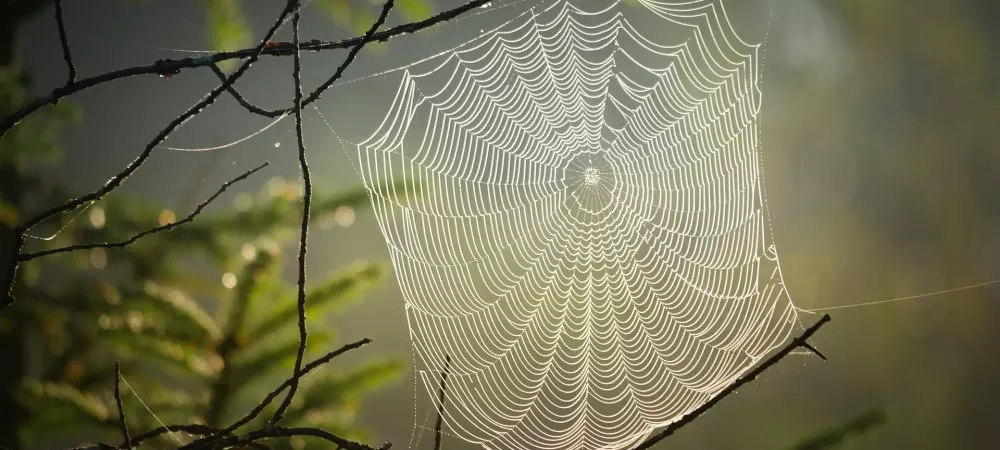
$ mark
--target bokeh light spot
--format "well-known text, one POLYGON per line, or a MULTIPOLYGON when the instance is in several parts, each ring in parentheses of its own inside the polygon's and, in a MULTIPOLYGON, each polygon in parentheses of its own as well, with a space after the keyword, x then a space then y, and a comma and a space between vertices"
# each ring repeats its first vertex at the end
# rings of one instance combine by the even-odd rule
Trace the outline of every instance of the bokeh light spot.
POLYGON ((225 288, 230 289, 234 288, 237 283, 237 279, 234 274, 230 272, 226 272, 222 277, 222 283, 225 288))

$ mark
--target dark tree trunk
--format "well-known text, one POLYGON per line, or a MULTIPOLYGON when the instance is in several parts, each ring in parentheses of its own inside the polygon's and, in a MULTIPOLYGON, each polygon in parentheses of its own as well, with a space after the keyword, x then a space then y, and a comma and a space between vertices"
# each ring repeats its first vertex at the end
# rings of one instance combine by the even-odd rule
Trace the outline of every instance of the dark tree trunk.
MULTIPOLYGON (((0 328, 0 346, 3 364, 0 364, 0 446, 10 449, 20 448, 18 430, 26 415, 15 396, 25 371, 26 357, 25 353, 24 326, 15 309, 19 307, 13 305, 0 312, 9 326, 0 328)), ((17 210, 21 209, 20 171, 16 164, 0 162, 0 198, 17 210)), ((0 67, 10 67, 14 64, 17 23, 11 15, 0 11, 0 67)), ((5 270, 8 265, 13 263, 9 250, 13 242, 13 230, 6 224, 0 223, 0 270, 5 270)), ((9 114, 9 111, 0 111, 0 116, 9 114)))
MULTIPOLYGON (((11 323, 9 327, 0 328, 0 356, 3 360, 0 364, 0 446, 10 449, 21 448, 18 430, 26 419, 28 413, 16 399, 16 394, 26 370, 26 346, 25 337, 26 327, 16 310, 17 306, 9 306, 0 312, 11 323)), ((45 0, 0 0, 0 66, 17 70, 17 34, 20 24, 44 8, 49 2, 45 0)), ((0 197, 16 209, 21 210, 23 197, 22 184, 22 167, 14 160, 10 163, 0 162, 0 197)), ((0 269, 4 269, 13 262, 9 252, 13 239, 13 230, 5 224, 0 224, 0 269)), ((0 116, 9 114, 9 111, 0 111, 0 116)))

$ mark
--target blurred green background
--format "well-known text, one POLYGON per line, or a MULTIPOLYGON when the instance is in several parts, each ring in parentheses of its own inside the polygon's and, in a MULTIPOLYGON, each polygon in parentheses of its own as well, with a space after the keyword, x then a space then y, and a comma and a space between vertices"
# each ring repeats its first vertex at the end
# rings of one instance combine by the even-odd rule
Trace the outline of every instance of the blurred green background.
MULTIPOLYGON (((1000 5, 990 0, 821 0, 730 0, 725 3, 739 31, 749 42, 767 40, 764 56, 763 157, 771 220, 786 283, 795 304, 804 309, 856 304, 931 292, 1000 278, 1000 141, 996 129, 1000 119, 1000 5)), ((839 309, 814 341, 831 361, 795 354, 661 446, 665 448, 730 449, 825 448, 824 432, 864 428, 835 445, 843 449, 1000 449, 998 330, 993 319, 1000 314, 1000 290, 996 286, 874 306, 839 309)), ((58 160, 5 161, 38 180, 38 186, 23 184, 27 203, 68 197, 92 189, 120 170, 164 124, 218 83, 209 70, 195 70, 168 79, 140 77, 106 85, 74 96, 45 121, 79 115, 56 136, 49 122, 26 134, 34 153, 62 154, 58 160)), ((106 227, 95 227, 90 212, 78 219, 67 239, 92 239, 97 231, 123 237, 143 223, 161 221, 164 209, 180 218, 226 180, 267 159, 274 165, 224 195, 210 211, 218 219, 265 210, 285 199, 284 213, 294 212, 296 165, 291 121, 284 121, 242 144, 207 152, 158 151, 126 187, 106 200, 106 227)), ((65 2, 67 26, 81 76, 217 48, 234 48, 250 44, 279 12, 282 1, 118 1, 65 2)), ((369 336, 376 343, 333 365, 333 372, 394 359, 401 368, 397 377, 366 394, 355 421, 371 442, 390 440, 406 448, 415 421, 427 427, 425 403, 415 411, 409 347, 401 297, 391 275, 365 290, 363 302, 319 322, 337 331, 325 347, 369 336)), ((344 270, 353 260, 387 260, 382 235, 360 201, 348 211, 331 202, 327 221, 312 236, 310 276, 317 283, 344 270)), ((171 257, 176 273, 192 273, 211 282, 203 296, 207 311, 234 295, 222 286, 223 273, 235 274, 243 287, 244 244, 262 245, 246 234, 257 229, 279 243, 289 237, 277 217, 254 230, 235 226, 216 246, 217 256, 171 257)), ((38 95, 62 84, 66 79, 50 4, 17 27, 20 69, 32 77, 30 91, 38 95)), ((249 116, 227 97, 174 135, 166 146, 207 147, 239 140, 270 122, 249 116)), ((349 159, 323 121, 311 113, 305 130, 318 190, 333 198, 359 185, 349 159)), ((472 18, 364 52, 347 77, 360 77, 402 64, 458 34, 476 31, 472 18)), ((353 35, 376 15, 378 5, 366 1, 316 0, 303 18, 304 38, 336 39, 353 35)), ((123 282, 109 268, 134 266, 126 251, 110 251, 102 258, 84 253, 40 272, 41 283, 75 277, 102 299, 101 286, 123 282)), ((336 130, 369 129, 384 110, 373 90, 346 85, 318 106, 336 130)), ((269 57, 237 85, 255 104, 283 108, 291 97, 290 59, 269 57)), ((315 85, 334 69, 344 53, 306 54, 306 86, 315 85)), ((391 24, 412 20, 458 4, 453 0, 430 3, 407 1, 393 14, 391 24)), ((183 250, 212 241, 203 235, 182 243, 162 239, 183 250)), ((273 279, 294 280, 289 259, 273 279)), ((149 423, 145 410, 131 402, 136 423, 149 423)), ((197 382, 179 380, 177 388, 197 392, 197 382)), ((43 338, 32 335, 28 352, 38 352, 43 338)), ((14 355, 13 341, 0 344, 4 355, 14 355)), ((448 448, 471 448, 467 444, 445 438, 448 448)), ((158 256, 155 242, 142 252, 158 256)), ((91 435, 66 435, 68 443, 91 435)), ((155 274, 159 259, 145 262, 155 274)), ((430 447, 429 432, 417 444, 430 447)))

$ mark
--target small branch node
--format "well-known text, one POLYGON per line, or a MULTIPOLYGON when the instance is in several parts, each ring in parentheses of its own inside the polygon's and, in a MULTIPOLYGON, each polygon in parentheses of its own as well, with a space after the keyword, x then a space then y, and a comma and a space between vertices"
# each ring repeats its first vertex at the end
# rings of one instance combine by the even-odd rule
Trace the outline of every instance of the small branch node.
POLYGON ((828 360, 826 356, 812 345, 811 344, 807 342, 803 342, 800 346, 807 349, 816 355, 820 358, 825 361, 828 360))

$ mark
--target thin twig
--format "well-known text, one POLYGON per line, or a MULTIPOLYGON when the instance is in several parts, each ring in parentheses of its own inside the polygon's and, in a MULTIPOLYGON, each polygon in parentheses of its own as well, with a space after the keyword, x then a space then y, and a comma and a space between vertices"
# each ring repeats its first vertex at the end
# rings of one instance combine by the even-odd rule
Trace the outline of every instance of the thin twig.
POLYGON ((378 18, 367 31, 362 38, 349 52, 346 58, 337 69, 335 73, 310 94, 298 107, 301 108, 307 106, 320 98, 323 92, 333 85, 337 81, 341 78, 346 69, 352 64, 357 55, 376 33, 379 28, 383 25, 394 6, 394 0, 386 0, 378 18))
POLYGON ((180 449, 186 450, 191 449, 194 445, 217 439, 223 435, 231 434, 236 430, 259 416, 268 405, 285 389, 291 386, 293 379, 300 378, 317 368, 327 363, 336 357, 348 351, 356 349, 368 344, 372 341, 368 338, 363 339, 343 346, 336 350, 332 351, 308 364, 304 366, 300 372, 294 374, 287 379, 280 385, 268 394, 260 403, 243 417, 235 422, 225 429, 211 436, 197 440, 180 449))
POLYGON ((247 70, 259 57, 268 43, 291 11, 292 0, 289 0, 288 4, 279 17, 270 28, 252 54, 229 78, 200 101, 169 123, 145 148, 140 155, 100 188, 88 194, 71 200, 37 215, 15 228, 10 250, 11 263, 0 283, 0 307, 13 303, 12 287, 25 240, 25 233, 39 223, 56 215, 75 209, 84 204, 99 200, 118 187, 137 170, 148 158, 154 149, 168 137, 170 133, 195 116, 216 100, 218 96, 245 74, 247 70))
POLYGON ((63 18, 62 0, 55 0, 55 15, 57 23, 58 32, 64 59, 68 68, 68 80, 66 84, 67 86, 73 84, 76 80, 76 69, 74 65, 63 18))
POLYGON ((114 396, 119 414, 119 423, 122 435, 123 435, 123 441, 127 450, 132 450, 131 438, 130 438, 128 429, 120 391, 120 382, 121 378, 120 365, 119 361, 116 361, 115 366, 114 396))
MULTIPOLYGON (((178 73, 184 69, 209 66, 226 60, 251 58, 258 54, 255 49, 245 49, 235 51, 219 52, 200 57, 175 60, 164 59, 151 64, 126 68, 87 78, 57 89, 27 104, 0 121, 0 137, 4 136, 9 130, 30 114, 46 105, 52 104, 63 98, 93 87, 119 79, 143 75, 153 75, 168 76, 178 73)), ((378 41, 383 42, 400 35, 414 33, 453 19, 493 0, 472 0, 462 6, 443 12, 424 20, 401 25, 366 37, 362 36, 336 41, 325 41, 313 40, 294 46, 290 43, 276 43, 259 52, 259 56, 290 56, 294 50, 320 51, 337 49, 350 48, 359 44, 378 41)))
MULTIPOLYGON (((308 335, 306 325, 306 264, 308 229, 312 196, 311 176, 307 160, 302 127, 302 108, 305 104, 303 100, 301 81, 301 60, 299 52, 299 26, 300 13, 296 3, 296 11, 292 21, 294 51, 293 56, 294 105, 295 125, 300 169, 304 188, 298 260, 297 301, 298 314, 299 344, 296 357, 294 373, 300 372, 306 348, 308 335)), ((350 50, 347 56, 334 73, 317 91, 324 90, 341 77, 367 42, 364 38, 350 50)), ((271 421, 272 425, 278 425, 297 392, 299 382, 298 377, 293 377, 293 381, 288 393, 273 415, 271 421)), ((394 5, 394 0, 387 0, 378 18, 365 33, 365 38, 373 35, 384 22, 394 5)))
MULTIPOLYGON (((334 444, 340 449, 355 450, 377 450, 368 445, 346 439, 324 430, 316 428, 298 427, 294 428, 276 427, 270 427, 254 430, 242 435, 228 436, 212 441, 191 445, 190 449, 239 447, 253 444, 258 440, 279 437, 309 436, 318 438, 334 444)), ((378 450, 387 450, 390 445, 382 445, 378 450)))
MULTIPOLYGON (((266 110, 249 103, 235 88, 235 86, 231 86, 226 90, 243 107, 253 114, 274 118, 280 116, 275 110, 266 110)), ((226 74, 217 66, 219 65, 213 63, 209 65, 210 68, 220 80, 226 80, 226 74)))
MULTIPOLYGON (((451 19, 490 0, 476 0, 422 21, 406 24, 380 33, 376 32, 384 23, 393 6, 393 0, 388 0, 380 16, 363 36, 336 42, 311 41, 304 44, 299 43, 299 0, 289 0, 280 16, 256 48, 180 60, 160 60, 151 65, 128 68, 77 81, 62 13, 61 0, 56 0, 56 16, 63 52, 70 73, 66 85, 53 91, 0 120, 0 138, 27 116, 44 106, 91 87, 128 77, 145 74, 157 74, 164 77, 174 76, 183 68, 210 66, 223 82, 196 104, 168 124, 145 148, 138 157, 99 189, 38 214, 15 228, 15 239, 11 246, 11 264, 0 280, 0 306, 13 303, 11 292, 18 263, 57 253, 101 247, 125 247, 147 235, 167 230, 192 221, 206 207, 232 185, 244 179, 268 165, 264 164, 227 183, 183 220, 144 231, 125 241, 84 244, 22 255, 26 232, 43 221, 97 201, 116 189, 143 165, 152 152, 169 134, 215 101, 221 93, 228 91, 252 112, 279 115, 295 112, 300 163, 306 188, 300 247, 299 315, 301 336, 299 352, 293 374, 267 396, 258 406, 224 430, 196 424, 186 425, 166 425, 130 439, 120 390, 121 372, 120 365, 116 360, 114 392, 124 442, 119 448, 101 443, 84 449, 131 449, 144 441, 172 431, 183 431, 207 436, 181 447, 187 449, 202 449, 249 446, 268 449, 257 440, 275 437, 298 436, 313 436, 335 444, 339 449, 368 450, 373 448, 315 428, 287 428, 274 426, 275 420, 267 427, 235 436, 233 432, 256 418, 287 387, 290 391, 275 417, 280 420, 283 410, 287 408, 302 377, 341 354, 369 343, 368 338, 344 346, 302 367, 306 343, 304 297, 305 273, 305 246, 307 241, 311 182, 305 152, 301 118, 301 107, 318 99, 323 92, 339 80, 366 43, 385 40, 400 34, 412 33, 451 19), (270 112, 251 106, 233 87, 235 83, 261 55, 294 56, 295 106, 289 109, 270 112), (317 51, 337 48, 350 48, 348 55, 333 75, 304 100, 302 95, 300 49, 317 51), (271 38, 294 9, 293 43, 270 44, 271 38), (243 59, 243 64, 227 78, 214 64, 229 59, 243 59)), ((387 442, 380 449, 388 449, 392 444, 387 442)))
MULTIPOLYGON (((283 391, 290 386, 294 378, 304 376, 316 369, 328 363, 339 355, 366 345, 372 342, 368 337, 358 341, 347 344, 316 359, 303 367, 301 371, 291 376, 266 396, 262 402, 243 417, 225 429, 221 430, 203 425, 194 424, 188 425, 173 425, 157 428, 132 438, 129 444, 136 446, 145 441, 173 431, 182 431, 191 434, 208 435, 181 447, 181 449, 188 450, 200 449, 215 443, 222 439, 233 436, 233 432, 254 419, 283 391)), ((90 446, 66 450, 99 450, 100 446, 90 446)), ((312 435, 301 431, 306 429, 293 429, 297 434, 292 435, 312 435)), ((379 447, 380 450, 388 449, 392 444, 388 442, 379 447)), ((370 449, 367 445, 359 448, 370 449)), ((280 434, 269 437, 286 436, 280 434)))
POLYGON ((825 361, 827 360, 827 357, 821 352, 808 342, 802 342, 802 347, 810 351, 816 355, 820 358, 825 361))
POLYGON ((440 450, 442 442, 442 431, 444 418, 445 404, 446 399, 445 395, 446 391, 446 384, 450 369, 451 360, 450 355, 445 358, 445 366, 442 372, 439 393, 439 400, 438 415, 435 427, 435 441, 434 450, 440 450))
MULTIPOLYGON (((301 369, 307 343, 308 336, 306 322, 306 264, 308 228, 312 196, 311 174, 308 165, 302 127, 302 111, 301 60, 299 50, 294 50, 293 57, 294 108, 295 127, 300 170, 303 181, 303 206, 301 219, 298 258, 297 298, 299 342, 293 372, 292 383, 287 394, 273 414, 270 422, 272 426, 276 426, 281 420, 284 414, 291 403, 298 388, 300 378, 298 374, 301 369)), ((299 0, 295 0, 295 11, 292 21, 293 44, 298 48, 299 38, 299 23, 301 16, 299 0)))
POLYGON ((715 406, 724 398, 728 396, 745 384, 753 381, 762 373, 792 352, 801 347, 806 347, 810 338, 826 323, 830 321, 830 315, 824 315, 821 319, 807 329, 783 348, 752 370, 748 372, 696 409, 688 413, 669 425, 659 433, 640 444, 635 450, 644 450, 648 449, 657 443, 670 436, 679 429, 685 426, 715 406))
POLYGON ((123 241, 80 244, 30 253, 24 253, 19 258, 19 262, 24 262, 48 255, 79 250, 98 248, 123 248, 146 236, 171 229, 192 221, 211 203, 234 184, 247 178, 270 164, 266 162, 223 184, 213 195, 197 206, 195 210, 181 220, 148 229, 137 234, 123 241))
MULTIPOLYGON (((136 447, 146 441, 169 433, 178 432, 182 432, 191 435, 208 435, 221 432, 221 430, 202 424, 179 424, 175 425, 162 426, 132 437, 130 442, 121 444, 118 448, 125 448, 127 444, 136 447)), ((99 445, 93 445, 89 446, 70 448, 64 450, 99 450, 103 447, 99 445)), ((268 446, 259 443, 253 445, 264 450, 269 450, 268 446)))
MULTIPOLYGON (((351 48, 346 58, 337 69, 334 74, 307 96, 298 106, 301 109, 320 99, 323 93, 341 78, 347 67, 351 65, 365 44, 372 41, 377 29, 383 25, 394 5, 394 0, 388 0, 384 4, 380 15, 376 21, 360 39, 357 45, 351 48)), ((251 113, 270 118, 276 118, 290 113, 294 110, 295 106, 286 109, 266 110, 250 103, 232 86, 228 91, 237 101, 241 105, 251 113)), ((213 65, 213 70, 217 75, 222 75, 221 71, 213 65)), ((297 41, 293 43, 292 48, 301 48, 297 41)))

